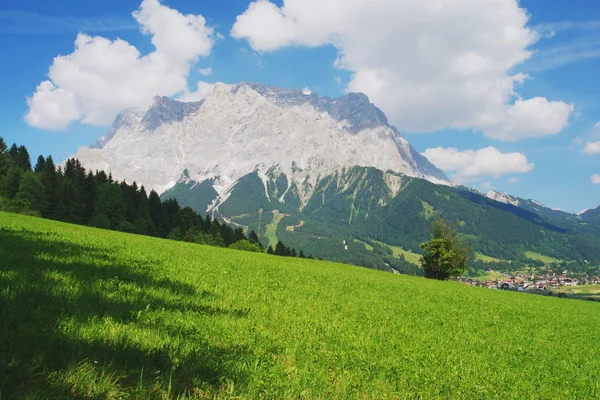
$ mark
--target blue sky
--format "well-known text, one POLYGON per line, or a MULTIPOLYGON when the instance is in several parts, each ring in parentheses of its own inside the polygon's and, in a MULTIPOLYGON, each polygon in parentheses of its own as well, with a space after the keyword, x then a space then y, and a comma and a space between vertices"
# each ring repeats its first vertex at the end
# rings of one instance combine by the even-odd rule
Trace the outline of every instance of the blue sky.
MULTIPOLYGON (((418 150, 439 158, 451 176, 481 190, 493 189, 540 201, 550 207, 576 212, 600 205, 600 184, 593 185, 592 175, 600 174, 600 152, 590 145, 600 142, 600 128, 595 126, 600 120, 600 81, 596 78, 600 65, 600 21, 600 3, 590 0, 552 1, 524 0, 519 3, 529 17, 527 27, 539 37, 526 48, 534 53, 523 62, 516 63, 509 72, 482 78, 491 80, 518 73, 527 74, 528 78, 514 86, 521 99, 544 98, 544 102, 529 115, 508 122, 496 120, 504 115, 498 111, 493 124, 487 125, 474 116, 488 112, 467 99, 453 110, 451 105, 434 100, 411 98, 411 93, 397 95, 396 87, 405 87, 424 60, 380 57, 363 58, 364 43, 368 43, 381 54, 387 44, 385 24, 390 23, 389 52, 399 51, 401 58, 407 42, 395 42, 401 29, 406 29, 406 36, 442 32, 438 26, 423 23, 415 27, 392 13, 402 9, 391 7, 388 21, 381 22, 381 32, 375 34, 347 28, 323 30, 343 44, 314 36, 316 29, 297 27, 295 35, 285 39, 286 30, 261 32, 260 25, 270 14, 249 11, 249 1, 231 0, 209 1, 183 0, 163 0, 163 5, 182 14, 202 15, 211 29, 212 42, 208 49, 200 47, 192 59, 184 74, 192 93, 199 81, 232 83, 242 81, 253 81, 285 87, 309 88, 322 95, 336 97, 351 89, 363 88, 386 113, 418 150), (368 72, 376 68, 392 70, 394 75, 381 90, 370 84, 368 72), (239 15, 247 15, 247 23, 236 27, 235 38, 230 34, 239 15), (495 153, 506 168, 487 162, 495 153), (560 113, 566 118, 540 128, 560 113), (347 57, 346 65, 335 64, 341 53, 347 57), (213 74, 203 75, 199 69, 211 68, 213 74), (477 152, 492 146, 497 153, 477 152), (549 118, 538 119, 545 111, 549 118), (506 154, 519 154, 511 158, 506 154)), ((51 154, 59 160, 75 153, 78 147, 87 145, 107 131, 106 117, 111 111, 89 111, 93 124, 80 121, 84 116, 75 118, 63 129, 44 129, 53 124, 33 123, 25 118, 31 111, 27 101, 42 81, 48 80, 49 69, 55 56, 72 54, 78 32, 111 40, 121 39, 137 49, 142 56, 156 51, 149 35, 140 32, 140 23, 131 16, 140 6, 141 0, 130 0, 98 2, 66 0, 55 2, 26 0, 2 2, 0 6, 0 50, 5 61, 1 63, 0 134, 10 143, 25 144, 33 155, 51 154)), ((470 0, 459 0, 465 8, 458 18, 486 19, 485 11, 475 9, 469 14, 470 0)), ((519 51, 518 45, 511 44, 497 48, 497 62, 519 51)), ((490 27, 473 25, 472 34, 496 34, 490 27)), ((311 28, 301 10, 295 10, 298 21, 311 28)), ((416 9, 415 15, 429 21, 427 12, 416 9)), ((288 0, 289 12, 299 0, 288 0)), ((436 90, 440 88, 420 85, 417 89, 436 90)), ((322 26, 332 17, 324 12, 322 26)), ((517 99, 513 97, 506 105, 510 109, 517 99)), ((449 85, 462 85, 453 78, 449 85)), ((506 18, 513 18, 516 14, 511 11, 506 18)), ((416 80, 429 77, 418 74, 416 80)), ((282 7, 282 0, 272 6, 282 7)), ((434 80, 441 79, 438 71, 434 80)))

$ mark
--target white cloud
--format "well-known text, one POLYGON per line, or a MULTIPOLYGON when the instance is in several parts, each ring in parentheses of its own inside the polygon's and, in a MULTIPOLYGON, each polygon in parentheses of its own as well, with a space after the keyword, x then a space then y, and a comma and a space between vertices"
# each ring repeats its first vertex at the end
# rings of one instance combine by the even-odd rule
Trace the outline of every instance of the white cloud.
POLYGON ((594 125, 594 128, 600 128, 600 121, 598 122, 594 125))
POLYGON ((171 96, 187 91, 187 78, 191 68, 201 56, 209 56, 214 42, 212 28, 206 26, 203 16, 185 15, 163 5, 157 0, 143 0, 139 8, 133 15, 143 33, 149 35, 156 50, 144 56, 134 46, 123 40, 118 39, 113 41, 99 36, 92 37, 85 34, 79 34, 75 42, 75 50, 71 55, 55 57, 48 74, 49 80, 42 82, 28 102, 30 109, 25 118, 30 125, 40 128, 60 129, 67 127, 70 122, 80 120, 84 123, 98 125, 109 124, 118 112, 127 108, 147 106, 155 95, 171 96))
POLYGON ((52 82, 48 81, 43 81, 37 88, 35 93, 32 98, 27 99, 30 110, 26 117, 28 123, 33 126, 48 129, 63 129, 72 121, 81 118, 81 113, 80 113, 75 94, 61 88, 56 88, 52 82))
POLYGON ((427 132, 447 128, 482 130, 489 137, 510 141, 559 133, 566 126, 574 106, 561 102, 554 102, 542 97, 516 100, 515 86, 527 77, 511 72, 532 55, 530 48, 539 36, 526 26, 528 19, 526 11, 520 8, 517 0, 456 0, 444 2, 431 0, 285 0, 281 8, 267 0, 258 0, 239 16, 231 32, 234 38, 247 39, 253 50, 267 52, 290 46, 318 46, 330 44, 338 49, 337 67, 353 72, 347 90, 364 92, 387 113, 394 124, 410 132, 427 132))
POLYGON ((595 155, 600 154, 600 141, 596 142, 587 142, 583 151, 584 154, 589 155, 595 155))
POLYGON ((192 92, 186 89, 182 94, 178 96, 177 100, 185 102, 194 102, 199 101, 205 98, 214 90, 215 84, 213 83, 208 83, 203 81, 199 81, 197 85, 196 91, 192 92))
POLYGON ((426 150, 423 155, 439 168, 449 173, 454 173, 453 179, 462 180, 474 180, 486 177, 491 177, 498 178, 504 175, 530 172, 534 167, 534 163, 529 163, 525 155, 521 153, 503 153, 493 147, 489 147, 477 150, 468 150, 460 151, 455 148, 445 148, 439 147, 426 150))
POLYGON ((600 174, 593 174, 591 178, 591 183, 595 185, 600 185, 600 174))
POLYGON ((343 82, 342 78, 339 76, 334 76, 334 78, 335 82, 339 85, 341 85, 343 82))
POLYGON ((508 180, 509 185, 510 184, 513 184, 521 182, 521 179, 514 177, 513 177, 508 180))
POLYGON ((197 72, 204 76, 209 76, 213 74, 213 71, 211 67, 207 67, 209 68, 200 68, 197 72))

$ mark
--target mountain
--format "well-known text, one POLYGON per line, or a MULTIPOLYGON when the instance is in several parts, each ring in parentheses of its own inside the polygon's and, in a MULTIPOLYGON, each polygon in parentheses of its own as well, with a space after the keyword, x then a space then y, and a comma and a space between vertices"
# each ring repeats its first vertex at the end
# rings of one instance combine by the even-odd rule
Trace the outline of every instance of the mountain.
POLYGON ((88 168, 110 171, 116 179, 136 180, 161 193, 175 185, 186 170, 189 179, 199 182, 210 180, 221 198, 225 198, 237 180, 249 173, 256 171, 266 186, 266 173, 275 167, 289 178, 289 183, 299 186, 305 201, 320 176, 328 175, 345 167, 358 166, 373 167, 435 182, 449 184, 448 177, 414 149, 388 121, 384 114, 363 94, 351 93, 337 99, 323 98, 311 93, 246 83, 235 85, 217 84, 212 93, 202 101, 194 103, 183 103, 164 97, 157 97, 145 112, 130 110, 121 113, 107 134, 89 148, 81 148, 76 156, 88 168))
POLYGON ((584 223, 589 224, 596 225, 600 225, 600 207, 597 208, 588 210, 581 214, 580 217, 583 221, 584 223))
POLYGON ((499 202, 512 205, 535 213, 547 218, 554 220, 556 222, 564 219, 573 221, 577 220, 577 216, 560 210, 550 208, 535 200, 529 199, 528 200, 507 194, 507 193, 491 190, 486 193, 486 197, 499 202))
POLYGON ((435 213, 459 222, 460 231, 478 253, 480 267, 483 260, 512 261, 504 265, 513 268, 533 262, 530 254, 540 254, 560 260, 579 262, 586 260, 600 264, 600 231, 580 217, 550 209, 537 202, 493 191, 485 195, 471 189, 451 184, 445 174, 417 152, 387 120, 384 114, 362 94, 351 93, 337 99, 321 97, 309 92, 244 83, 235 85, 217 84, 212 93, 201 102, 185 103, 158 96, 146 111, 128 110, 120 114, 107 134, 90 147, 80 149, 76 156, 87 169, 101 169, 111 173, 115 179, 138 182, 161 193, 162 198, 176 198, 179 203, 237 226, 256 231, 265 245, 274 245, 278 239, 313 256, 370 267, 418 274, 419 244, 428 237, 428 227, 435 213))
POLYGON ((568 213, 560 210, 552 209, 535 200, 527 200, 501 192, 491 190, 485 195, 490 199, 503 203, 512 205, 537 214, 545 218, 550 223, 558 227, 568 230, 578 232, 589 233, 600 237, 600 211, 600 207, 596 210, 589 210, 579 215, 568 213))

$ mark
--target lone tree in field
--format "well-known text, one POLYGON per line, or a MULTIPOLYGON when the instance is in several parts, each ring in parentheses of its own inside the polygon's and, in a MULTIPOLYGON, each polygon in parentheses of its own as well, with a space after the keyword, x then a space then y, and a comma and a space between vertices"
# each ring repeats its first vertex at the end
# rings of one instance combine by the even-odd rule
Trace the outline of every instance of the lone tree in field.
POLYGON ((438 216, 430 225, 431 239, 420 245, 424 252, 420 261, 426 278, 444 280, 453 277, 462 275, 465 271, 471 250, 467 243, 459 238, 458 231, 454 225, 438 216))

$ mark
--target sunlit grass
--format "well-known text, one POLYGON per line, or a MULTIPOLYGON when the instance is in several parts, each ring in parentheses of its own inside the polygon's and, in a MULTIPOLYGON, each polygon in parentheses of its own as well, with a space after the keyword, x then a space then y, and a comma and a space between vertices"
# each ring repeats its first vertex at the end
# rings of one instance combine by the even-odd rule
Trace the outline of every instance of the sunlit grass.
POLYGON ((271 247, 275 248, 278 241, 277 235, 277 231, 279 224, 285 215, 280 213, 276 210, 272 211, 273 219, 266 227, 266 231, 265 236, 268 240, 271 247))
POLYGON ((476 252, 475 255, 475 259, 487 263, 498 263, 503 261, 500 259, 488 256, 483 254, 484 253, 476 252))
POLYGON ((600 304, 471 288, 453 282, 438 282, 330 263, 242 252, 98 230, 27 217, 0 213, 0 386, 2 399, 96 398, 101 399, 227 398, 304 399, 460 398, 594 399, 600 396, 600 304))
POLYGON ((555 263, 559 263, 563 261, 555 258, 538 253, 531 251, 526 251, 524 256, 532 260, 539 261, 540 261, 547 264, 555 263))

